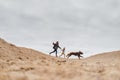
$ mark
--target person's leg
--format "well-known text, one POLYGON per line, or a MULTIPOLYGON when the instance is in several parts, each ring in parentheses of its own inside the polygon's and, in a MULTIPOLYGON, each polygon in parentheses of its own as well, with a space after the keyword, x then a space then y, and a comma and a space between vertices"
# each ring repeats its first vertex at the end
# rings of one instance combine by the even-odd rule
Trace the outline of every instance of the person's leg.
POLYGON ((55 52, 55 48, 54 51, 53 51, 48 54, 54 53, 55 52))
POLYGON ((63 54, 62 52, 61 55, 59 56, 60 58, 63 54))
POLYGON ((64 56, 65 59, 65 54, 63 54, 64 56))
POLYGON ((59 57, 61 57, 63 55, 61 54, 59 57))
POLYGON ((56 54, 56 57, 58 57, 57 54, 57 50, 55 50, 56 54))

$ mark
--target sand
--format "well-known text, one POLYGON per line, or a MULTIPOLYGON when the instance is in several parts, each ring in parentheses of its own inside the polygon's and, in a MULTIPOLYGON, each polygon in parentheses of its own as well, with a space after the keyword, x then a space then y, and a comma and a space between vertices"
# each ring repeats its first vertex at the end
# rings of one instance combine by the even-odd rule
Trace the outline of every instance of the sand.
POLYGON ((27 48, 21 47, 17 47, 16 45, 9 43, 2 39, 0 39, 0 80, 120 80, 120 51, 116 51, 104 53, 102 53, 79 60, 77 58, 75 59, 69 59, 69 60, 62 58, 57 58, 35 50, 27 48))

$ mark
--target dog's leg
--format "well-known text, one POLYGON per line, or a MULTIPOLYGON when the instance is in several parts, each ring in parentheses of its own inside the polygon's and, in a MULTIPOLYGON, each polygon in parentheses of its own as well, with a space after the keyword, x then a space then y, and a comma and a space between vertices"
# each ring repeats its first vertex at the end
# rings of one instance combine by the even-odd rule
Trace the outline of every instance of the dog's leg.
POLYGON ((80 56, 78 55, 79 60, 80 60, 80 56))
POLYGON ((79 57, 83 58, 85 57, 81 56, 79 57))

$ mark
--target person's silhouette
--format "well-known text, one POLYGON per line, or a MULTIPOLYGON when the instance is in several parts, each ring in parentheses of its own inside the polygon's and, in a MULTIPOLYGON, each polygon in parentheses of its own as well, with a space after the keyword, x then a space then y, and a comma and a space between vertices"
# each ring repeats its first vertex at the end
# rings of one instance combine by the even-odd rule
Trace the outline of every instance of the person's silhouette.
POLYGON ((63 54, 65 59, 65 46, 62 50, 62 52, 60 56, 59 56, 60 58, 63 54))
POLYGON ((58 48, 61 49, 60 45, 59 47, 59 43, 58 40, 55 44, 53 41, 53 48, 54 50, 53 51, 48 54, 50 54, 55 52, 56 54, 56 58, 57 56, 57 50, 58 48))

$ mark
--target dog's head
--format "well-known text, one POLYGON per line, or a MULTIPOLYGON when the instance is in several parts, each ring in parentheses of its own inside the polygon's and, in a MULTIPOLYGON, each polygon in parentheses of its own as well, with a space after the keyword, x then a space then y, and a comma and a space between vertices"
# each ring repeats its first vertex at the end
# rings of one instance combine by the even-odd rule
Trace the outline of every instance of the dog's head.
POLYGON ((79 51, 79 54, 83 54, 83 52, 79 51))

